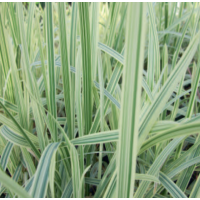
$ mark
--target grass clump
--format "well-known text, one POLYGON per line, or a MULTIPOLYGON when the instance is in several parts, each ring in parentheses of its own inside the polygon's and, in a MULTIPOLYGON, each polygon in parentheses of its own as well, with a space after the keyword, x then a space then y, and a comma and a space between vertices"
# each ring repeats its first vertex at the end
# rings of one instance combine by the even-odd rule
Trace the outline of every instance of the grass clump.
POLYGON ((199 137, 200 119, 200 101, 199 86, 200 70, 199 27, 200 7, 199 3, 75 3, 70 4, 66 3, 0 3, 0 10, 0 124, 0 195, 6 197, 50 197, 54 198, 87 197, 106 198, 113 197, 126 198, 130 197, 145 198, 162 197, 169 198, 200 197, 199 189, 200 185, 199 171, 200 161, 200 141, 199 137))

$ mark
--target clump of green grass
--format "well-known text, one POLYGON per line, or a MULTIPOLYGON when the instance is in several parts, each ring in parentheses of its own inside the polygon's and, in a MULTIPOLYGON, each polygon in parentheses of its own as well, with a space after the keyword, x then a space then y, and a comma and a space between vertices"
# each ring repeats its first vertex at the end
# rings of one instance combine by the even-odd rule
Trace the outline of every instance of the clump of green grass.
POLYGON ((162 197, 169 198, 200 197, 199 189, 200 185, 200 141, 199 137, 200 109, 199 79, 200 75, 199 23, 200 11, 199 3, 74 3, 70 5, 66 3, 46 3, 41 8, 41 4, 1 3, 0 8, 0 154, 0 195, 8 197, 62 197, 67 198, 74 197, 138 197, 162 197))

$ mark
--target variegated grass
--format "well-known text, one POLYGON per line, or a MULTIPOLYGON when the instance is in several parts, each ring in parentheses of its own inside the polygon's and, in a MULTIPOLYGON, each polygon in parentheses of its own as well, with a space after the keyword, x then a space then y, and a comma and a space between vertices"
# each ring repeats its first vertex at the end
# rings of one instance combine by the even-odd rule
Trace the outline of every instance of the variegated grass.
POLYGON ((199 197, 200 178, 198 174, 200 169, 200 145, 199 132, 200 124, 199 74, 200 70, 199 27, 200 7, 199 3, 109 3, 67 3, 46 3, 42 8, 41 4, 29 3, 0 3, 0 149, 0 195, 8 197, 61 197, 65 198, 74 197, 127 197, 158 197, 173 198, 199 197))

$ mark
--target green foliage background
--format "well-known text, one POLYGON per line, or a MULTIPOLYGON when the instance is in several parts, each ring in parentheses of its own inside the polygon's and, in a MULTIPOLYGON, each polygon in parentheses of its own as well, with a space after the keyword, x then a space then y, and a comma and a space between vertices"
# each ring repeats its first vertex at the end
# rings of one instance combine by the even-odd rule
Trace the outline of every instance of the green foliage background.
POLYGON ((200 140, 199 136, 200 124, 200 101, 199 84, 200 72, 199 25, 200 7, 199 3, 94 3, 45 3, 45 6, 38 2, 36 3, 0 3, 0 188, 0 196, 5 197, 50 197, 54 198, 85 197, 125 197, 149 197, 170 198, 200 197, 200 140))

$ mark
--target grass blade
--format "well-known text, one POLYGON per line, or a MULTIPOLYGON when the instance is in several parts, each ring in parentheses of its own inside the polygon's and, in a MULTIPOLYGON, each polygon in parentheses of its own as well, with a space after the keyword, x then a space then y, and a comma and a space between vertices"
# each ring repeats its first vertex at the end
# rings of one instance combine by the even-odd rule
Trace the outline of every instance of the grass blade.
MULTIPOLYGON (((55 66, 54 55, 53 30, 53 20, 52 7, 52 3, 46 3, 46 30, 47 46, 47 50, 48 66, 49 78, 48 76, 49 86, 49 92, 48 90, 50 101, 50 113, 54 116, 55 120, 57 118, 57 114, 56 110, 57 110, 56 106, 56 102, 55 98, 56 94, 55 77, 55 66)), ((54 122, 52 122, 52 129, 54 130, 52 134, 54 142, 57 142, 57 130, 56 126, 54 122)))
POLYGON ((67 34, 66 30, 67 26, 66 27, 65 8, 65 3, 58 3, 59 22, 60 36, 60 43, 61 59, 62 69, 63 79, 64 97, 65 107, 67 119, 67 123, 68 129, 69 139, 73 139, 74 138, 73 125, 73 116, 71 110, 73 109, 71 105, 71 82, 70 67, 70 63, 68 57, 67 38, 67 34))
POLYGON ((50 166, 52 155, 53 157, 54 152, 56 152, 58 147, 59 147, 60 143, 51 143, 53 144, 49 144, 45 149, 42 155, 36 171, 32 185, 31 189, 31 193, 34 198, 44 198, 46 194, 48 184, 49 176, 49 172, 50 166))
POLYGON ((3 185, 7 188, 12 189, 12 191, 18 195, 19 197, 24 198, 31 198, 31 196, 20 186, 13 180, 3 172, 2 171, 0 168, 0 182, 4 184, 3 185))
POLYGON ((126 46, 126 55, 124 73, 123 80, 124 80, 122 92, 123 92, 122 99, 122 108, 119 129, 119 139, 118 150, 119 156, 117 160, 118 162, 118 167, 117 171, 118 176, 117 187, 117 196, 123 198, 133 197, 134 182, 135 178, 136 156, 137 156, 136 152, 138 139, 138 132, 139 128, 138 123, 139 123, 138 114, 140 110, 140 104, 141 88, 142 78, 143 58, 144 54, 145 26, 145 21, 146 7, 145 3, 130 3, 128 10, 127 21, 126 40, 129 41, 126 46), (132 77, 134 74, 134 78, 132 77))
POLYGON ((81 32, 81 39, 82 57, 83 77, 83 87, 84 109, 83 113, 85 121, 85 134, 88 134, 90 130, 92 121, 92 76, 91 57, 91 49, 90 32, 89 13, 89 4, 87 3, 78 3, 79 9, 80 28, 81 32))
POLYGON ((163 185, 174 198, 187 198, 186 196, 180 188, 171 180, 167 177, 164 173, 160 172, 159 181, 160 179, 161 184, 163 184, 163 185))

